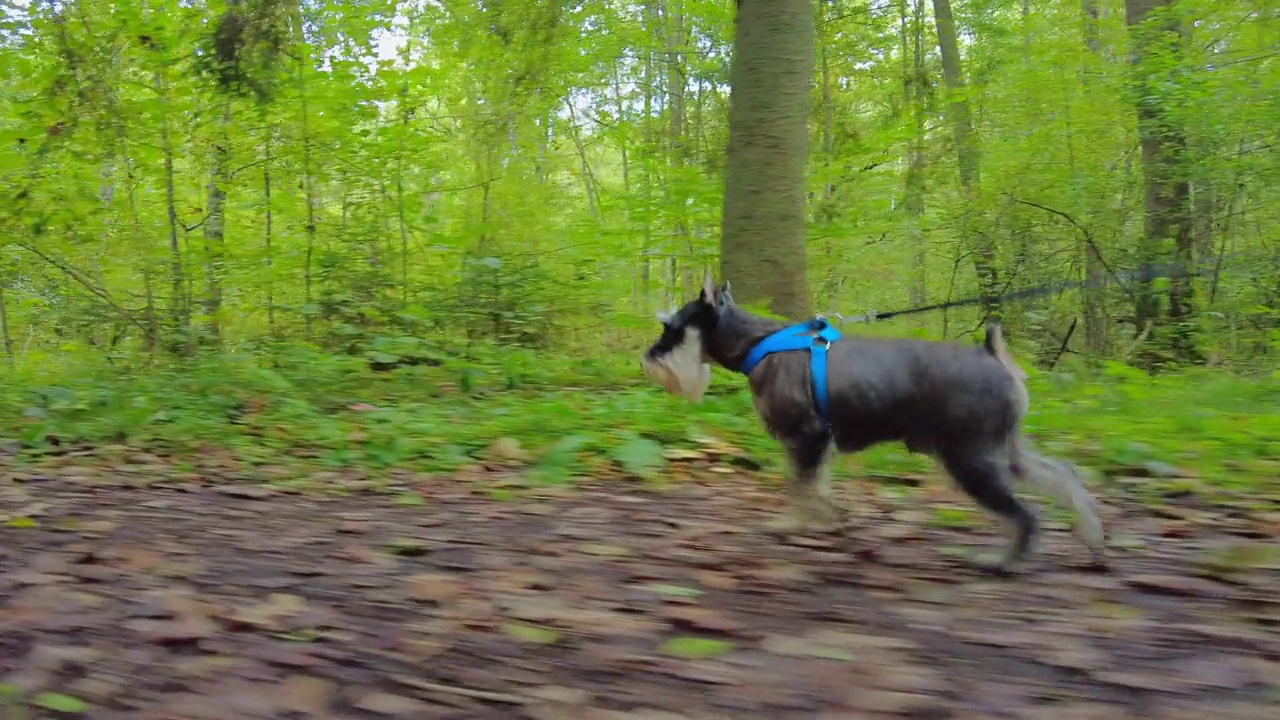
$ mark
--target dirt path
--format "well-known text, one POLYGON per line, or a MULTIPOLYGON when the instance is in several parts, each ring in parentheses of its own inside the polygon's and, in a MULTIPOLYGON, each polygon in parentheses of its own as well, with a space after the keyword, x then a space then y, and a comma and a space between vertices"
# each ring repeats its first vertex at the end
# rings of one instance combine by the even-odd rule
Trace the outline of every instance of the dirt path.
POLYGON ((16 693, 54 692, 88 702, 80 717, 189 720, 259 718, 528 718, 532 720, 767 718, 1156 718, 1276 718, 1280 701, 1280 574, 1273 569, 1243 571, 1229 583, 1200 576, 1196 560, 1219 545, 1275 542, 1274 528, 1219 512, 1184 523, 1110 501, 1111 526, 1132 539, 1112 575, 1096 574, 1071 564, 1083 555, 1067 533, 1052 529, 1030 574, 1005 581, 983 577, 958 562, 952 549, 998 540, 993 531, 931 527, 916 506, 863 499, 862 527, 845 537, 778 542, 759 530, 777 499, 771 490, 734 477, 658 491, 614 484, 497 502, 456 482, 423 486, 424 505, 413 507, 370 493, 323 499, 229 485, 129 488, 127 469, 106 483, 70 472, 0 484, 0 515, 37 514, 35 527, 0 526, 0 680, 9 696, 0 717, 59 717, 56 711, 18 715, 16 693))

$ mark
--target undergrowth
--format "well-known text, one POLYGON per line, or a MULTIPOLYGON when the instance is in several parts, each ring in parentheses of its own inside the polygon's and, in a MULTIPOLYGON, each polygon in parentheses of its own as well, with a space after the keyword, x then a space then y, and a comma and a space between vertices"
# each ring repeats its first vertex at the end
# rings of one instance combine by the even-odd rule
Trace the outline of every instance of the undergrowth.
MULTIPOLYGON (((716 369, 708 398, 698 407, 666 395, 642 377, 635 354, 562 357, 480 347, 470 358, 376 372, 361 358, 341 358, 293 348, 266 356, 227 356, 145 369, 83 363, 48 364, 14 371, 0 389, 0 453, 31 460, 74 444, 144 447, 178 459, 220 448, 250 467, 288 462, 315 468, 359 467, 372 473, 393 469, 443 473, 474 462, 498 439, 515 440, 540 480, 553 483, 606 466, 635 474, 662 475, 665 451, 713 439, 737 447, 746 466, 778 471, 782 456, 761 430, 741 377, 716 369)), ((1167 485, 1274 490, 1280 473, 1280 381, 1276 376, 1244 378, 1210 370, 1152 377, 1117 364, 1097 373, 1032 373, 1032 409, 1025 426, 1045 450, 1115 475, 1145 474, 1167 485)), ((933 463, 890 445, 841 460, 838 475, 930 473, 933 463)))

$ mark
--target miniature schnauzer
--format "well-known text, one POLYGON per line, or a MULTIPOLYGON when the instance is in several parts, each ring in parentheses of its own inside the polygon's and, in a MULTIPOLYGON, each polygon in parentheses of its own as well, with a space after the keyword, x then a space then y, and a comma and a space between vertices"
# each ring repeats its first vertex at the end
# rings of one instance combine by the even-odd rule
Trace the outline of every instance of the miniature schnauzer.
POLYGON ((909 452, 932 456, 977 504, 1012 526, 1012 539, 1003 553, 973 559, 978 568, 997 573, 1014 572, 1031 552, 1040 530, 1036 513, 1014 496, 1013 480, 1036 487, 1076 516, 1076 527, 1097 566, 1105 566, 1105 533, 1093 502, 1073 464, 1034 452, 1022 434, 1021 422, 1030 405, 1024 375, 1008 353, 998 324, 988 325, 983 347, 953 342, 841 336, 822 319, 796 326, 754 315, 733 304, 728 283, 717 289, 708 271, 700 296, 673 313, 659 313, 663 333, 642 357, 642 371, 671 393, 699 403, 710 381, 710 362, 747 375, 754 406, 768 433, 783 445, 791 468, 785 483, 789 510, 769 527, 785 534, 842 527, 846 514, 831 499, 827 470, 831 448, 850 454, 884 442, 901 441, 909 452))

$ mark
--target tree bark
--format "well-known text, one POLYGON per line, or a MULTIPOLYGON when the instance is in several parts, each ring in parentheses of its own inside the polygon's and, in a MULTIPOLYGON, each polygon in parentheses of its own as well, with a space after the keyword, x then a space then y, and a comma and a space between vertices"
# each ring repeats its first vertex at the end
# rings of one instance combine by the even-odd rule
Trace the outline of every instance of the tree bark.
POLYGON ((213 154, 213 162, 206 190, 206 217, 203 224, 203 236, 206 266, 204 307, 208 333, 208 342, 215 345, 220 341, 221 331, 220 319, 223 299, 222 279, 225 255, 225 221, 226 189, 229 182, 231 103, 226 99, 219 123, 213 154))
MULTIPOLYGON (((1093 359, 1105 358, 1108 351, 1108 338, 1109 334, 1105 312, 1105 291, 1106 275, 1103 260, 1098 254, 1098 248, 1082 237, 1085 277, 1085 287, 1082 293, 1082 313, 1084 317, 1086 346, 1093 359)), ((1099 29, 1099 0, 1080 0, 1084 26, 1084 41, 1086 48, 1095 59, 1100 56, 1099 29)), ((1084 75, 1084 85, 1087 90, 1091 83, 1093 73, 1086 68, 1084 75)))
POLYGON ((820 0, 820 7, 816 20, 819 28, 818 33, 819 62, 821 89, 822 147, 823 187, 815 218, 822 230, 824 255, 827 268, 823 284, 824 288, 823 298, 828 308, 836 307, 838 290, 837 260, 833 235, 830 226, 835 219, 833 166, 834 162, 834 105, 831 85, 829 20, 830 0, 820 0))
POLYGON ((11 367, 16 366, 16 359, 13 352, 13 345, 9 326, 9 322, 6 303, 6 297, 5 278, 0 274, 0 343, 2 341, 5 354, 11 367))
MULTIPOLYGON (((999 281, 994 243, 982 233, 975 231, 970 209, 976 201, 980 177, 980 159, 977 140, 973 127, 969 105, 965 97, 965 83, 958 47, 957 30, 949 0, 933 0, 936 27, 944 79, 950 95, 947 114, 956 150, 959 176, 965 208, 962 214, 961 239, 965 246, 972 249, 981 295, 992 298, 999 293, 999 281)), ((984 321, 999 320, 1002 315, 999 303, 993 300, 983 304, 984 321)))
POLYGON ((683 0, 666 0, 664 4, 666 67, 667 112, 669 125, 668 144, 668 159, 667 206, 671 214, 671 252, 669 260, 673 294, 677 297, 683 297, 695 291, 701 278, 695 273, 693 248, 691 244, 687 208, 688 196, 685 171, 689 155, 686 134, 686 94, 685 49, 687 41, 683 0), (682 264, 678 258, 687 253, 685 260, 682 264), (675 288, 678 280, 681 288, 675 288))
MULTIPOLYGON (((1132 60, 1137 101, 1136 112, 1142 159, 1144 194, 1144 219, 1143 236, 1139 249, 1139 262, 1155 265, 1165 253, 1161 246, 1173 241, 1173 275, 1168 282, 1166 320, 1172 331, 1165 341, 1179 360, 1192 360, 1195 354, 1193 334, 1189 325, 1194 293, 1193 279, 1190 274, 1194 251, 1193 222, 1190 211, 1190 181, 1186 165, 1187 137, 1180 121, 1165 110, 1161 87, 1175 82, 1182 63, 1181 47, 1183 42, 1181 23, 1172 11, 1172 0, 1126 0, 1126 22, 1133 40, 1132 60), (1167 52, 1175 53, 1173 57, 1156 57, 1167 52)), ((1139 325, 1158 320, 1159 308, 1151 273, 1142 273, 1136 301, 1135 316, 1139 325)))
POLYGON ((907 218, 907 234, 913 255, 909 291, 909 301, 914 307, 927 303, 926 249, 920 221, 924 213, 924 181, 927 78, 925 74, 923 44, 923 0, 915 0, 909 17, 906 0, 899 0, 902 40, 904 103, 906 111, 912 116, 913 132, 907 147, 908 164, 904 190, 904 208, 907 218))
MULTIPOLYGON (((169 128, 168 112, 161 119, 160 131, 165 179, 166 214, 168 227, 170 286, 171 297, 169 301, 171 329, 176 341, 172 343, 175 350, 186 352, 190 351, 189 322, 190 294, 187 289, 187 280, 183 266, 182 250, 178 233, 179 226, 176 204, 174 154, 169 128)), ((157 72, 154 81, 158 94, 167 99, 167 93, 161 73, 157 72)))
POLYGON ((735 24, 734 54, 730 73, 729 134, 726 158, 721 255, 721 278, 732 282, 737 300, 744 304, 762 304, 774 314, 797 319, 810 314, 810 299, 806 279, 805 196, 808 137, 807 119, 808 85, 814 64, 814 18, 811 0, 738 0, 735 24))
POLYGON ((653 147, 652 115, 655 78, 652 35, 656 25, 656 0, 647 0, 644 4, 644 26, 647 32, 643 79, 643 115, 641 135, 642 179, 642 190, 641 195, 643 219, 640 276, 640 296, 647 300, 650 292, 651 269, 650 260, 653 252, 651 212, 652 202, 653 147))

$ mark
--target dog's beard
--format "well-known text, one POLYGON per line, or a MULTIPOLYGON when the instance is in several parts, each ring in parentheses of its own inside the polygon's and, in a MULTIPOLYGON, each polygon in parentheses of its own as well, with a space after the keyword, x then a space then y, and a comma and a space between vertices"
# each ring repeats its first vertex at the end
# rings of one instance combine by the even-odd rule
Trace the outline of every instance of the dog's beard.
POLYGON ((646 357, 642 359, 643 370, 650 377, 661 384, 669 394, 684 397, 695 404, 700 402, 710 382, 710 366, 703 361, 703 351, 700 334, 696 328, 687 327, 681 344, 665 355, 652 358, 646 357))

